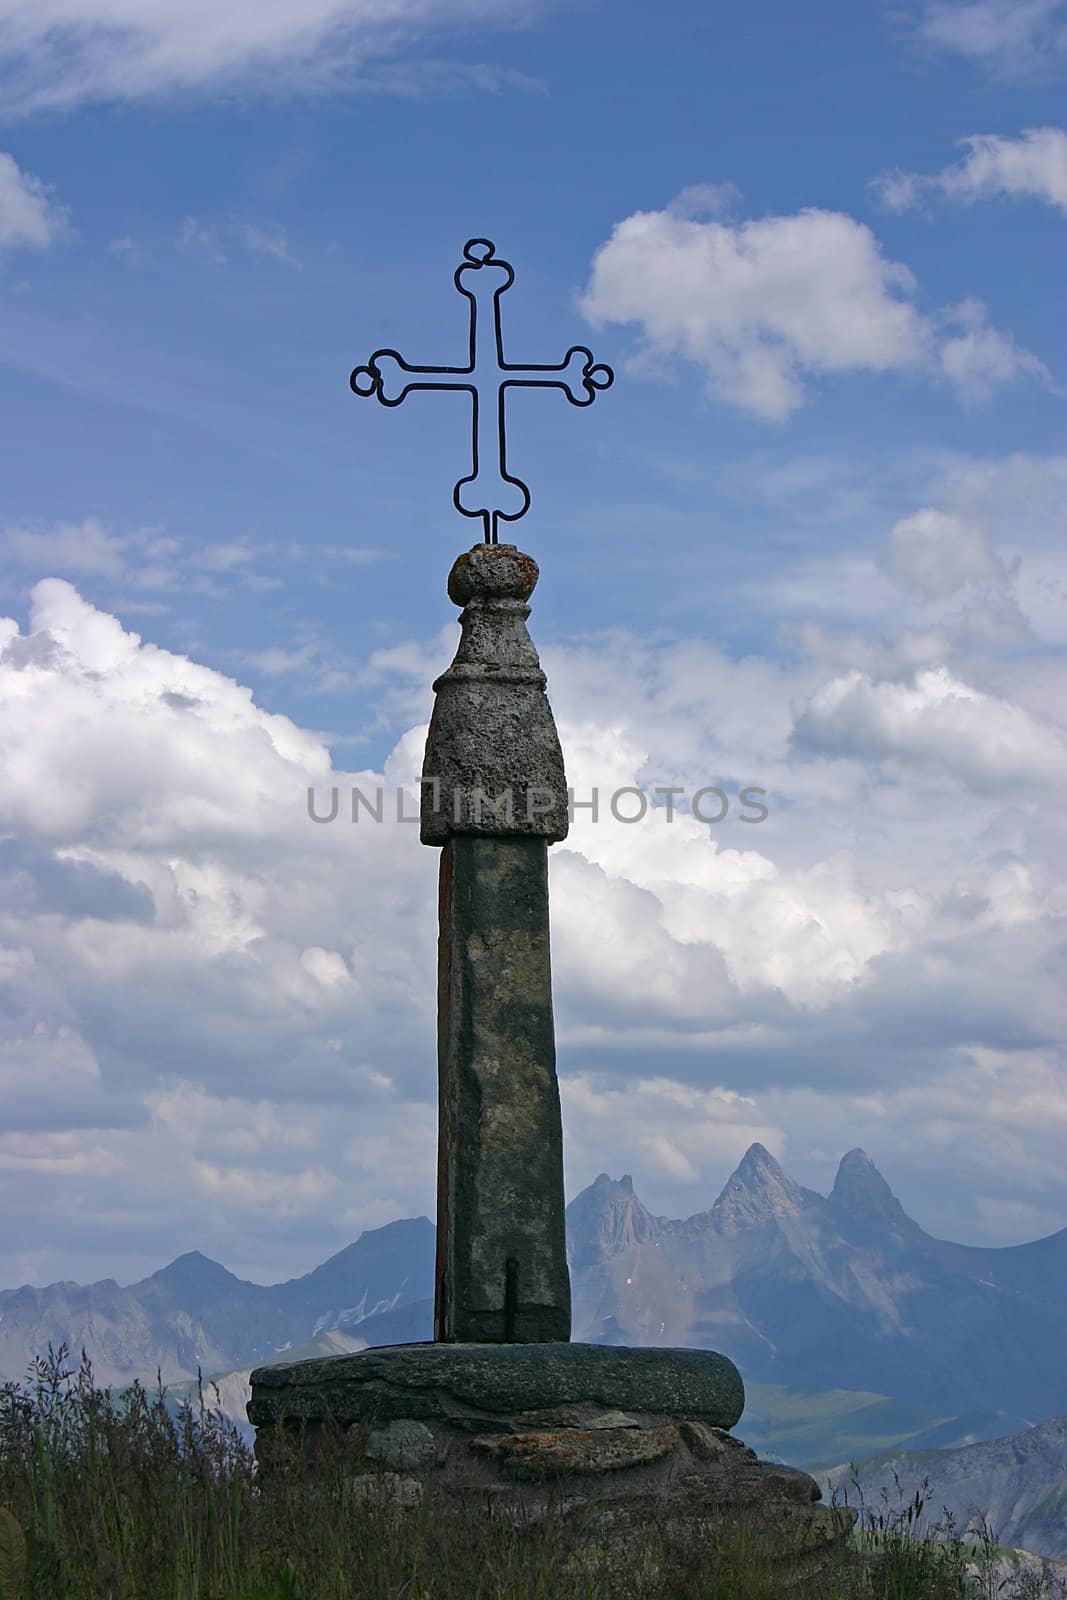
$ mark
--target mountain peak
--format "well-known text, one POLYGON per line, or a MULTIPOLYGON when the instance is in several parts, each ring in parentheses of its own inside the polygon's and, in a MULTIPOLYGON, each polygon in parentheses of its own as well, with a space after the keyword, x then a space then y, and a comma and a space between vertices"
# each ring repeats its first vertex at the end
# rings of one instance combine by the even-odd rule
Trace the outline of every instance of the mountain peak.
POLYGON ((784 1170, 779 1163, 761 1143, 755 1141, 747 1150, 715 1202, 711 1213, 721 1226, 733 1227, 757 1225, 773 1217, 796 1212, 804 1201, 804 1191, 784 1170))
POLYGON ((153 1276, 158 1278, 165 1275, 218 1274, 222 1273, 229 1277, 233 1276, 227 1269, 198 1250, 191 1250, 180 1255, 165 1267, 157 1271, 153 1276))
POLYGON ((198 1250, 184 1253, 144 1281, 158 1284, 172 1294, 183 1295, 218 1294, 241 1281, 227 1269, 198 1250))
POLYGON ((573 1199, 566 1208, 569 1231, 586 1242, 571 1261, 572 1268, 591 1264, 654 1236, 660 1231, 661 1221, 650 1214, 634 1192, 632 1175, 626 1174, 617 1181, 602 1171, 595 1181, 573 1199))
POLYGON ((911 1223, 909 1219, 884 1178, 865 1151, 857 1146, 842 1157, 829 1199, 830 1203, 857 1219, 911 1223))
POLYGON ((758 1140, 749 1146, 736 1170, 760 1181, 770 1178, 785 1176, 784 1170, 776 1159, 758 1140))
POLYGON ((590 1187, 593 1192, 602 1193, 611 1189, 617 1188, 633 1194, 633 1182, 631 1174, 624 1174, 620 1180, 613 1180, 607 1173, 601 1172, 590 1187))

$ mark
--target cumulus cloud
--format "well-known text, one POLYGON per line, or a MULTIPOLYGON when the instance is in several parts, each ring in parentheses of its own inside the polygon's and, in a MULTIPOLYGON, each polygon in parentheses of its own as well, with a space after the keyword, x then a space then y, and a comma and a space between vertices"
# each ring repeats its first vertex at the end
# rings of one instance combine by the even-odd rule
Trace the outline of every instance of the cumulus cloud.
POLYGON ((814 209, 739 223, 692 220, 670 210, 636 213, 615 226, 610 239, 597 250, 580 309, 595 326, 610 322, 639 324, 644 340, 636 366, 680 355, 703 367, 712 394, 765 420, 782 421, 805 401, 805 381, 825 373, 908 371, 942 372, 969 401, 986 398, 996 385, 1027 371, 1044 371, 1037 359, 986 324, 982 304, 974 299, 935 318, 924 317, 911 302, 918 285, 907 266, 887 259, 870 228, 845 214, 814 209), (939 323, 963 324, 961 333, 944 335, 939 323))
POLYGON ((877 177, 871 186, 889 210, 902 211, 920 204, 924 197, 937 195, 964 203, 1000 198, 1036 198, 1067 213, 1067 131, 1054 127, 1028 128, 1016 139, 987 134, 970 135, 956 142, 969 153, 960 161, 930 176, 897 170, 877 177))
POLYGON ((885 568, 895 581, 923 598, 934 600, 947 598, 966 585, 1004 582, 1007 576, 1003 564, 992 550, 984 530, 953 513, 933 508, 926 508, 898 521, 892 529, 884 560, 885 568))
POLYGON ((1059 663, 1067 638, 1067 513, 1067 458, 1020 453, 1002 458, 947 457, 934 471, 903 479, 893 488, 880 480, 875 496, 842 492, 825 462, 800 458, 779 473, 745 470, 744 489, 803 529, 839 530, 850 542, 845 550, 803 556, 737 588, 737 603, 775 616, 783 642, 837 672, 855 668, 878 679, 897 679, 923 667, 946 665, 967 681, 1055 722, 1064 696, 1059 663), (883 499, 901 492, 920 503, 886 528, 883 499), (866 527, 875 543, 867 550, 850 541, 857 527, 866 527))
POLYGON ((21 170, 13 156, 6 152, 0 152, 0 251, 21 248, 45 249, 66 230, 68 223, 68 210, 52 199, 53 189, 37 178, 21 170))
POLYGON ((23 1026, 7 1028, 0 1042, 0 1081, 5 1107, 5 1127, 10 1130, 61 1126, 68 1130, 110 1120, 107 1099, 103 1092, 99 1064, 89 1044, 67 1023, 26 1022, 23 1026))
MULTIPOLYGON (((307 817, 307 789, 332 775, 329 754, 319 738, 255 707, 250 690, 192 660, 157 648, 87 602, 63 579, 36 583, 28 632, 7 619, 0 625, 0 697, 6 758, 0 787, 0 1054, 6 1132, 96 1127, 134 1190, 167 1163, 155 1148, 167 1129, 141 1133, 135 1150, 122 1130, 152 1123, 150 1097, 181 1079, 240 1100, 345 1104, 380 1056, 367 1028, 372 1015, 392 1014, 395 1049, 415 1063, 432 1055, 433 887, 428 873, 423 895, 411 891, 423 862, 411 829, 317 828, 307 817), (383 942, 376 923, 397 895, 426 913, 399 910, 400 923, 383 942)), ((327 1191, 316 1186, 322 1151, 293 1152, 279 1133, 277 1182, 291 1172, 298 1211, 329 1211, 327 1191)), ((224 1157, 209 1151, 204 1165, 170 1163, 176 1193, 185 1183, 193 1208, 225 1190, 224 1157)), ((254 1206, 262 1188, 258 1153, 245 1179, 234 1179, 234 1204, 254 1206)), ((366 789, 376 774, 350 774, 366 789)))
POLYGON ((845 751, 882 761, 894 759, 952 777, 965 785, 1000 791, 1036 788, 1048 792, 1067 781, 1067 741, 1062 732, 1014 706, 982 693, 955 679, 947 669, 934 667, 918 671, 910 682, 877 682, 856 670, 822 685, 798 720, 795 733, 798 746, 828 753, 845 751))
POLYGON ((1067 0, 927 0, 919 20, 919 36, 925 43, 963 56, 988 68, 994 76, 1015 77, 1050 74, 1067 59, 1067 0))
POLYGON ((1002 333, 989 325, 985 305, 975 297, 969 297, 957 305, 946 309, 938 320, 945 326, 961 330, 942 336, 936 355, 937 364, 956 389, 964 404, 977 404, 989 401, 998 387, 1026 374, 1051 384, 1051 374, 1038 357, 1017 344, 1011 335, 1002 333))
MULTIPOLYGON (((531 0, 310 0, 297 8, 240 0, 221 9, 211 0, 112 0, 106 4, 93 0, 74 9, 64 0, 0 0, 0 91, 8 118, 46 109, 70 109, 82 103, 137 100, 199 90, 331 91, 357 84, 375 58, 392 53, 402 41, 430 30, 474 23, 500 25, 522 20, 532 9, 531 0)), ((487 87, 499 90, 503 74, 475 65, 468 73, 488 75, 487 87)), ((412 81, 403 82, 399 92, 412 92, 412 81)), ((387 75, 380 87, 391 88, 387 75)))
POLYGON ((915 563, 928 562, 930 579, 942 565, 946 584, 951 573, 970 570, 971 596, 967 611, 973 617, 983 605, 990 616, 1014 608, 1022 621, 1022 631, 1050 653, 1018 659, 1000 656, 995 669, 992 661, 973 658, 972 667, 982 669, 987 681, 1012 679, 1011 697, 1045 715, 1063 696, 1056 677, 1057 652, 1067 645, 1067 560, 1063 553, 1067 529, 1067 456, 1015 454, 999 459, 957 459, 948 464, 933 504, 916 515, 920 518, 903 536, 912 550, 887 551, 882 564, 900 582, 908 569, 916 580, 915 563))
MULTIPOLYGON (((35 585, 28 628, 0 620, 0 841, 0 1085, 7 1114, 0 1136, 0 1206, 22 1244, 17 1259, 0 1256, 0 1277, 86 1275, 85 1256, 108 1245, 101 1273, 134 1275, 193 1245, 265 1280, 308 1267, 365 1227, 432 1210, 437 1087, 434 1065, 435 860, 409 824, 349 822, 349 791, 403 784, 412 815, 430 678, 446 647, 443 638, 375 654, 366 680, 417 712, 380 772, 339 770, 320 737, 258 707, 248 687, 133 633, 60 578, 35 585), (324 816, 336 785, 341 814, 328 826, 308 817, 309 786, 324 816)), ((952 675, 902 686, 753 657, 738 661, 695 638, 655 645, 623 635, 544 651, 571 782, 580 798, 601 788, 601 818, 579 811, 569 839, 551 853, 555 987, 569 1192, 607 1170, 634 1170, 647 1201, 676 1216, 705 1207, 746 1143, 819 1145, 831 1105, 846 1148, 881 1118, 880 1161, 909 1146, 912 1114, 892 1094, 938 1082, 966 1046, 1037 1052, 1062 1019, 1049 955, 1059 901, 1039 807, 1061 776, 1062 736, 1033 713, 952 675), (655 786, 720 784, 734 804, 721 828, 701 823, 682 800, 671 823, 655 786), (612 820, 607 797, 619 786, 643 787, 651 805, 634 825, 612 820), (746 827, 735 804, 744 784, 765 786, 770 816, 746 827), (947 777, 956 786, 953 812, 928 805, 947 777), (997 785, 997 759, 1015 763, 1017 793, 997 785)), ((900 538, 901 572, 937 592, 983 563, 968 540, 936 572, 900 538)))

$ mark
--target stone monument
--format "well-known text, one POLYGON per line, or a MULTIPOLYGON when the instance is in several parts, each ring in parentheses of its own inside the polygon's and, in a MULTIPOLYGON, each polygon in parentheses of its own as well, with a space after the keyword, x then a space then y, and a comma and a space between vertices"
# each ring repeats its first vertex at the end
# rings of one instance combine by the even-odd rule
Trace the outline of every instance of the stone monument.
POLYGON ((561 1118, 551 993, 547 849, 568 834, 568 800, 563 758, 540 664, 525 623, 539 568, 532 558, 498 539, 499 520, 517 520, 529 504, 529 491, 507 471, 503 395, 511 384, 563 388, 574 404, 587 404, 613 377, 584 347, 573 347, 558 366, 511 367, 503 361, 499 298, 514 276, 487 240, 469 241, 454 281, 470 302, 470 361, 465 368, 414 368, 392 351, 380 351, 352 374, 352 389, 395 406, 411 389, 456 388, 471 392, 474 418, 473 471, 454 486, 454 504, 464 515, 482 518, 484 539, 454 561, 448 595, 462 609, 460 642, 452 665, 437 679, 422 776, 421 841, 439 849, 438 1062, 439 1116, 434 1340, 254 1370, 248 1413, 265 1482, 271 1473, 270 1431, 278 1421, 312 1439, 326 1418, 359 1432, 365 1446, 354 1486, 402 1506, 418 1504, 431 1473, 446 1504, 494 1504, 518 1523, 595 1503, 615 1539, 651 1524, 708 1525, 727 1511, 755 1511, 826 1549, 851 1523, 817 1504, 820 1489, 809 1475, 758 1459, 730 1433, 745 1407, 742 1380, 732 1361, 714 1351, 572 1344, 570 1285, 566 1254, 561 1118), (496 400, 484 405, 485 365, 496 400))

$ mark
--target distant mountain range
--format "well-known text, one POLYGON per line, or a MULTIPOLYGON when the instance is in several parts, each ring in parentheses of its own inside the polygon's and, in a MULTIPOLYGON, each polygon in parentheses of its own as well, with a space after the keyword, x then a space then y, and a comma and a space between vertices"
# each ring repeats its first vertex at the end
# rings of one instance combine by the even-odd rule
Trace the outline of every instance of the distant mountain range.
POLYGON ((869 1157, 858 1148, 843 1156, 829 1197, 798 1185, 761 1145, 753 1144, 711 1208, 680 1222, 652 1216, 637 1198, 629 1176, 617 1182, 603 1174, 567 1208, 576 1339, 625 1344, 714 1348, 733 1358, 745 1379, 815 1389, 869 1390, 949 1413, 994 1408, 1040 1422, 1067 1409, 1067 1229, 1030 1244, 997 1248, 971 1247, 934 1239, 908 1217, 869 1157))
POLYGON ((98 1384, 128 1384, 135 1378, 154 1382, 158 1368, 166 1385, 196 1376, 197 1371, 222 1372, 261 1361, 333 1329, 347 1330, 399 1307, 432 1298, 435 1251, 435 1226, 426 1217, 396 1221, 368 1232, 308 1274, 270 1287, 243 1281, 198 1251, 188 1252, 148 1278, 124 1288, 110 1278, 84 1287, 70 1282, 0 1292, 0 1378, 23 1378, 33 1356, 65 1341, 74 1357, 86 1349, 98 1384))
MULTIPOLYGON (((982 1249, 936 1240, 908 1217, 862 1149, 844 1155, 829 1197, 799 1186, 761 1144, 753 1144, 711 1208, 679 1222, 650 1214, 634 1193, 632 1179, 601 1175, 566 1207, 574 1341, 714 1348, 734 1359, 747 1383, 800 1389, 862 1391, 924 1408, 937 1420, 1004 1412, 1008 1431, 1067 1411, 1067 1229, 1031 1244, 982 1249)), ((24 1378, 33 1356, 64 1341, 75 1357, 85 1347, 98 1382, 124 1386, 136 1377, 153 1385, 158 1367, 165 1383, 251 1368, 332 1330, 369 1345, 431 1339, 435 1230, 422 1216, 371 1230, 311 1272, 275 1286, 251 1285, 194 1250, 135 1285, 65 1283, 0 1291, 0 1378, 24 1378)))
POLYGON ((945 1507, 952 1512, 961 1532, 976 1510, 986 1518, 1002 1544, 1018 1547, 1051 1558, 1067 1558, 1067 1416, 1061 1416, 1018 1434, 949 1450, 887 1451, 857 1465, 858 1490, 853 1486, 850 1466, 842 1465, 827 1473, 815 1473, 828 1503, 833 1489, 849 1488, 849 1504, 859 1505, 858 1491, 866 1504, 881 1507, 881 1486, 890 1486, 890 1506, 895 1509, 898 1495, 891 1474, 896 1471, 905 1503, 927 1478, 925 1525, 930 1526, 940 1518, 945 1507))

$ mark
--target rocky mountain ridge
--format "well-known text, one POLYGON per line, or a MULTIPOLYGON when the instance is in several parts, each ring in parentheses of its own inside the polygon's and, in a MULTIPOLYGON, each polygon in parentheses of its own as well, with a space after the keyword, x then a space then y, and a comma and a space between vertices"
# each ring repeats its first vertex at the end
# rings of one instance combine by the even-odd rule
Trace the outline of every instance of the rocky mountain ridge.
POLYGON ((746 1379, 813 1389, 869 1390, 953 1412, 992 1407, 1038 1421, 1067 1409, 1067 1367, 1060 1354, 1067 1340, 1067 1229, 1025 1245, 983 1248, 937 1240, 909 1218, 865 1151, 852 1150, 843 1157, 829 1197, 796 1184, 762 1145, 752 1145, 710 1209, 678 1222, 650 1214, 628 1184, 602 1175, 567 1208, 575 1338, 618 1344, 692 1346, 718 1349, 736 1361, 746 1379))
POLYGON ((879 1507, 881 1486, 889 1484, 895 1505, 897 1492, 891 1475, 896 1471, 905 1503, 928 1478, 926 1521, 933 1524, 947 1507, 961 1531, 976 1514, 984 1515, 1001 1543, 1055 1559, 1067 1559, 1067 1416, 1059 1416, 1019 1433, 950 1450, 884 1452, 858 1465, 855 1480, 849 1463, 815 1474, 826 1500, 848 1487, 850 1504, 858 1506, 860 1493, 867 1504, 879 1507))
POLYGON ((278 1351, 303 1344, 327 1329, 347 1330, 432 1293, 435 1241, 434 1225, 426 1217, 396 1221, 366 1233, 306 1275, 267 1287, 242 1280, 198 1251, 189 1251, 144 1280, 124 1288, 109 1279, 84 1287, 70 1282, 0 1291, 0 1379, 23 1379, 34 1356, 65 1342, 75 1358, 82 1348, 88 1352, 97 1383, 123 1385, 136 1378, 154 1382, 158 1368, 166 1385, 195 1377, 198 1366, 205 1372, 222 1372, 267 1359, 278 1351))
MULTIPOLYGON (((1033 1243, 999 1248, 972 1247, 934 1239, 909 1217, 863 1150, 845 1153, 828 1197, 797 1184, 761 1144, 752 1144, 710 1208, 681 1221, 653 1215, 639 1200, 629 1173, 617 1181, 604 1172, 568 1204, 566 1216, 575 1341, 713 1348, 734 1358, 747 1381, 811 1389, 867 1391, 934 1408, 942 1415, 994 1410, 1036 1422, 1067 1411, 1067 1229, 1033 1243)), ((166 1383, 249 1367, 335 1328, 375 1345, 431 1338, 435 1229, 426 1217, 400 1220, 366 1233, 308 1274, 271 1286, 248 1284, 195 1250, 125 1289, 111 1280, 83 1287, 70 1283, 0 1291, 0 1378, 22 1378, 33 1356, 64 1341, 75 1355, 84 1345, 99 1382, 153 1381, 158 1367, 166 1383)))

